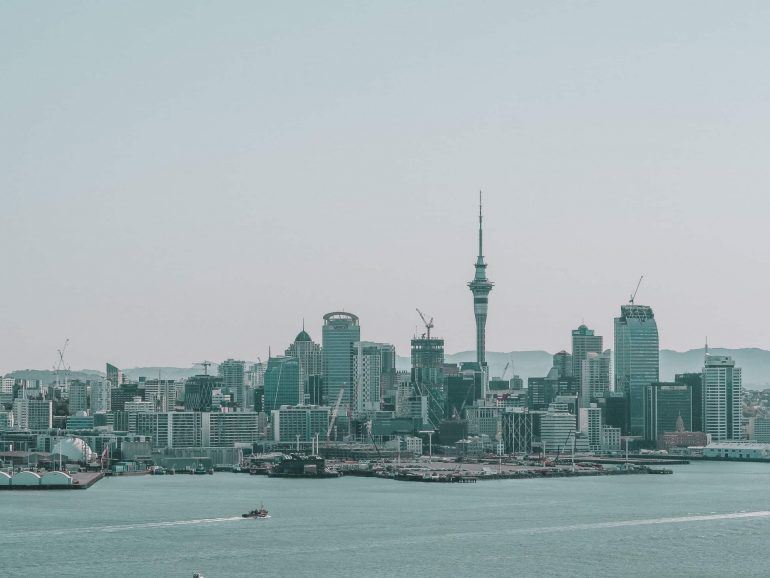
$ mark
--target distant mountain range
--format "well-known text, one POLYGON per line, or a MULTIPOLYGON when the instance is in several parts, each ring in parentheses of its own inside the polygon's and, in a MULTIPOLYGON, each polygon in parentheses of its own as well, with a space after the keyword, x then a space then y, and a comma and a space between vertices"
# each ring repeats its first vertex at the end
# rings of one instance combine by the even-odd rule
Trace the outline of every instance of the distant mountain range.
MULTIPOLYGON (((514 351, 512 352, 487 352, 487 359, 492 377, 502 375, 506 363, 511 362, 515 373, 523 378, 525 383, 528 377, 544 377, 552 366, 552 354, 544 351, 514 351)), ((737 365, 742 368, 744 387, 755 389, 770 388, 770 351, 756 348, 732 349, 710 348, 710 354, 729 355, 735 359, 737 365)), ((681 352, 670 350, 661 350, 660 366, 660 376, 662 381, 673 381, 675 373, 698 372, 703 368, 704 348, 681 352)), ((185 368, 169 367, 138 367, 123 369, 123 373, 128 379, 136 380, 140 377, 151 379, 158 378, 159 372, 162 379, 182 379, 201 373, 202 369, 198 367, 185 368)), ((20 370, 11 372, 8 376, 25 379, 40 379, 47 383, 55 382, 55 373, 49 370, 20 370)), ((475 351, 464 351, 446 356, 446 363, 456 363, 475 360, 475 351)), ((70 371, 70 379, 92 379, 106 374, 95 370, 70 371)), ((398 370, 410 370, 410 358, 399 356, 396 363, 398 370)), ((216 374, 216 364, 209 368, 209 373, 216 374)), ((510 367, 505 377, 511 378, 512 372, 510 367)))

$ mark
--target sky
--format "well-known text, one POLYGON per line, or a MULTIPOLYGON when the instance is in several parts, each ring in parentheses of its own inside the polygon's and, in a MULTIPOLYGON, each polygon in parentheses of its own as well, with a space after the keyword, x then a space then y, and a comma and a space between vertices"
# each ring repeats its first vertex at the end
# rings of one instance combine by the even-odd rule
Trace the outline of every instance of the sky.
POLYGON ((768 252, 770 93, 767 2, 311 2, 5 2, 0 13, 0 370, 53 367, 64 340, 70 340, 66 359, 73 369, 154 365, 179 366, 230 357, 251 360, 284 350, 302 326, 319 342, 323 313, 342 309, 360 315, 363 339, 394 343, 403 356, 420 321, 415 307, 435 318, 434 334, 445 338, 448 352, 474 349, 475 331, 470 290, 476 251, 478 190, 484 189, 486 259, 494 289, 490 296, 487 349, 501 351, 569 348, 570 330, 585 321, 612 346, 612 320, 644 274, 636 302, 654 307, 663 348, 724 347, 770 347, 765 301, 770 290, 770 257, 768 252))

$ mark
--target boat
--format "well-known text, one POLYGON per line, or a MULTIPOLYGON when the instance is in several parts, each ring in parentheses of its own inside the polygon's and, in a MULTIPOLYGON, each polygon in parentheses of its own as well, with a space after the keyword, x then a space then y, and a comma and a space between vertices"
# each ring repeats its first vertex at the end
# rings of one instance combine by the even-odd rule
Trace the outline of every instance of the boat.
POLYGON ((198 464, 194 471, 193 470, 194 475, 203 475, 207 474, 207 471, 203 464, 198 464))
POLYGON ((268 509, 267 511, 261 503, 259 508, 248 512, 248 513, 242 515, 243 518, 249 518, 253 519, 260 518, 268 518, 268 509))

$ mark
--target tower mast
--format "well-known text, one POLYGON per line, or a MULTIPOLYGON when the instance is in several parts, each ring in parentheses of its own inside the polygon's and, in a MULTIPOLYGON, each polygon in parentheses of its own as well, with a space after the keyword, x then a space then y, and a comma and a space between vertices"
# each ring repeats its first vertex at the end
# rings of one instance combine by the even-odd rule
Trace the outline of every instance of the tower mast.
POLYGON ((487 279, 486 272, 486 264, 484 260, 483 249, 483 223, 482 200, 482 192, 479 190, 479 222, 478 245, 478 253, 477 260, 475 264, 475 272, 474 279, 467 284, 474 297, 474 314, 476 322, 476 344, 477 362, 482 365, 486 365, 485 352, 485 329, 488 307, 488 295, 493 287, 493 283, 487 279))

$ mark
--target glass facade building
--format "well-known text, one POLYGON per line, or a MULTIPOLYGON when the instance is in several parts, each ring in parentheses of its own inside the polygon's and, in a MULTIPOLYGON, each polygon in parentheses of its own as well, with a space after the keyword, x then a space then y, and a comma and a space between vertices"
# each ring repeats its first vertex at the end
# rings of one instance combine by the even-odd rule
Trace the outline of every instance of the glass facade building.
POLYGON ((263 411, 270 412, 284 405, 292 406, 302 404, 304 395, 304 390, 301 378, 301 371, 298 359, 291 357, 274 357, 269 359, 264 380, 264 392, 263 411))
POLYGON ((322 352, 324 379, 323 402, 333 407, 341 390, 343 391, 341 407, 351 407, 353 399, 353 390, 351 360, 351 347, 353 343, 360 341, 360 331, 359 320, 357 316, 346 312, 333 312, 324 315, 324 324, 322 330, 322 352))
POLYGON ((680 417, 685 431, 692 431, 693 415, 692 390, 688 385, 672 383, 656 383, 645 388, 645 413, 647 422, 645 428, 648 440, 657 440, 663 433, 676 431, 677 422, 680 417))
POLYGON ((621 306, 621 316, 614 319, 615 357, 615 390, 622 393, 628 398, 629 408, 629 434, 635 436, 645 436, 645 424, 644 390, 648 386, 659 381, 659 343, 658 330, 652 309, 648 306, 629 304, 621 306))

